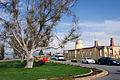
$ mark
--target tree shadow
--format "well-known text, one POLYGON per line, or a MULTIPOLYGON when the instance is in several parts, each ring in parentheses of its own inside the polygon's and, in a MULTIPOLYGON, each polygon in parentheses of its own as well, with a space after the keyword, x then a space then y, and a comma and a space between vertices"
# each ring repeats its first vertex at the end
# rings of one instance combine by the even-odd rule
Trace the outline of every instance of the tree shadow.
POLYGON ((120 74, 120 70, 117 70, 117 72, 113 73, 110 74, 120 74))
POLYGON ((117 70, 117 72, 120 72, 120 70, 117 70))
POLYGON ((21 63, 20 61, 6 61, 1 63, 0 64, 0 68, 24 68, 24 67, 26 63, 26 62, 21 63))
MULTIPOLYGON (((15 61, 9 61, 1 62, 0 64, 0 68, 24 68, 26 64, 26 61, 22 62, 19 60, 15 61)), ((51 65, 51 67, 55 66, 54 67, 62 64, 56 63, 51 63, 53 64, 45 62, 46 63, 42 65, 39 63, 34 62, 33 67, 38 67, 46 65, 47 66, 48 64, 49 68, 51 65)))

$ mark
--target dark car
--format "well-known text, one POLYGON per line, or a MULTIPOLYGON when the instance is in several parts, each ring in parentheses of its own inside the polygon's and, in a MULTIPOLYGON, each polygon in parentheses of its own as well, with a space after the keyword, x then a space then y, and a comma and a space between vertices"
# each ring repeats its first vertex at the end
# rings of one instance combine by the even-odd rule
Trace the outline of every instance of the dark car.
POLYGON ((103 57, 99 59, 98 60, 98 64, 102 64, 113 65, 120 65, 120 62, 110 57, 103 57))

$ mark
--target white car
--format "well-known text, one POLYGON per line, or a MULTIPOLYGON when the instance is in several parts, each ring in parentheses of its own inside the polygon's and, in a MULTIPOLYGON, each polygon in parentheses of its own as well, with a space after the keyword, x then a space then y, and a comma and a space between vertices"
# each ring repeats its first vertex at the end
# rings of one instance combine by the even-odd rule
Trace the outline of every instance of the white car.
POLYGON ((64 60, 64 56, 62 55, 55 55, 54 59, 55 57, 55 60, 64 60))
POLYGON ((95 60, 91 58, 87 57, 86 57, 82 59, 82 63, 88 63, 86 64, 90 63, 93 63, 94 65, 95 61, 95 60))

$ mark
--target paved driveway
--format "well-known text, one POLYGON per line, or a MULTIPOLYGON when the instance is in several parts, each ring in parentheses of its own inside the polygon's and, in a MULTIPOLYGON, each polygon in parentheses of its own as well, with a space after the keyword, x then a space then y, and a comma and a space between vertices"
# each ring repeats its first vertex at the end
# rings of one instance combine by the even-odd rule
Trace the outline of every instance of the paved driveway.
POLYGON ((101 78, 95 79, 93 80, 120 80, 120 66, 109 66, 105 65, 91 64, 86 64, 78 63, 68 62, 64 62, 58 61, 58 62, 66 64, 79 65, 85 67, 94 67, 106 70, 110 73, 108 75, 101 78))

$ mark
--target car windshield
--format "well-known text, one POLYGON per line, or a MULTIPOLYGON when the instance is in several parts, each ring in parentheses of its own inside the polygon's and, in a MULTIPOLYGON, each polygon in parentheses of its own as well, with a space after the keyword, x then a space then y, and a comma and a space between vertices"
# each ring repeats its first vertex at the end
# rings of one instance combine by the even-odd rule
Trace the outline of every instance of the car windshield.
POLYGON ((112 58, 107 58, 110 60, 115 60, 112 58))
POLYGON ((60 57, 65 57, 63 55, 59 55, 61 56, 57 56, 60 57))
POLYGON ((93 59, 91 58, 85 58, 88 59, 93 59))
POLYGON ((54 57, 65 57, 62 55, 57 55, 54 57))

